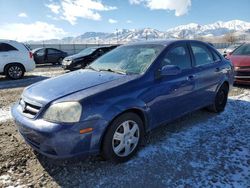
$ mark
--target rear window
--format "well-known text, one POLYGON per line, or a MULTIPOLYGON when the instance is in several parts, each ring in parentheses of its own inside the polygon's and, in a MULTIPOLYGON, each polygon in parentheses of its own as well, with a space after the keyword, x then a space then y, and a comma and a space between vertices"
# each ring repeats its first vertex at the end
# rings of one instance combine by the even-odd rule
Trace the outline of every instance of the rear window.
POLYGON ((13 51, 17 51, 17 49, 11 45, 6 43, 0 43, 0 51, 2 52, 13 51))

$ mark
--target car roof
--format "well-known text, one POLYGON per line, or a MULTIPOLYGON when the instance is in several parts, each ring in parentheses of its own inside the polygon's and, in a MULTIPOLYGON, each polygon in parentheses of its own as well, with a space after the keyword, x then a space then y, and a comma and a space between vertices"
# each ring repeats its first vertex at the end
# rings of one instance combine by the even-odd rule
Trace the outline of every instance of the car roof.
POLYGON ((118 46, 119 45, 105 45, 101 46, 94 46, 89 48, 96 48, 97 49, 102 48, 106 48, 118 46))
POLYGON ((181 39, 172 39, 170 40, 154 40, 144 41, 129 43, 125 45, 129 45, 127 46, 132 45, 148 45, 146 44, 150 45, 148 44, 157 45, 162 45, 167 46, 173 43, 178 42, 198 42, 209 45, 208 43, 197 40, 193 40, 181 39))
POLYGON ((14 40, 2 39, 1 40, 0 38, 0 42, 9 43, 20 43, 14 40))
POLYGON ((56 48, 48 47, 38 47, 40 48, 36 48, 31 51, 37 51, 43 49, 52 49, 60 51, 63 51, 61 50, 56 48))

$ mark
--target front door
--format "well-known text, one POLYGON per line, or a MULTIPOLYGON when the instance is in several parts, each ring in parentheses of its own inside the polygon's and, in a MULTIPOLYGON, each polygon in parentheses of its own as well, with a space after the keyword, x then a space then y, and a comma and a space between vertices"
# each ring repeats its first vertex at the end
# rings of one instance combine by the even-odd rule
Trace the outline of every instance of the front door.
POLYGON ((193 102, 194 98, 193 96, 193 92, 195 88, 195 81, 192 67, 190 54, 187 46, 185 42, 178 42, 168 50, 164 56, 159 64, 159 69, 166 65, 175 65, 179 67, 182 71, 180 74, 172 76, 163 76, 155 80, 150 89, 150 92, 153 97, 151 101, 149 101, 148 106, 150 107, 152 115, 152 120, 153 127, 171 120, 193 109, 193 102))

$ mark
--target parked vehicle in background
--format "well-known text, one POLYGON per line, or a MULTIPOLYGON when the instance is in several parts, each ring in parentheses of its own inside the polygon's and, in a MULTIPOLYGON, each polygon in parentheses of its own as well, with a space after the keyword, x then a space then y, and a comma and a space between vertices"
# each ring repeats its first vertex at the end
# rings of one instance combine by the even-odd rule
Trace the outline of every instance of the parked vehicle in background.
POLYGON ((245 43, 239 47, 227 56, 227 58, 231 60, 234 65, 235 73, 235 82, 241 84, 250 84, 250 43, 245 43))
POLYGON ((224 57, 228 55, 228 54, 232 52, 242 44, 233 44, 224 49, 223 54, 224 57))
POLYGON ((32 50, 36 64, 41 64, 52 63, 53 65, 57 64, 61 64, 63 59, 68 55, 66 52, 53 48, 39 48, 32 50))
POLYGON ((86 67, 88 65, 95 60, 101 56, 117 47, 117 45, 112 45, 114 46, 106 46, 90 47, 85 49, 74 55, 66 57, 63 61, 62 64, 63 69, 74 70, 86 67))
POLYGON ((25 44, 17 42, 18 41, 8 40, 0 40, 0 73, 5 75, 10 79, 19 79, 23 77, 25 72, 31 71, 34 70, 35 66, 35 62, 34 62, 32 53, 29 49, 25 44))
POLYGON ((75 156, 101 153, 107 159, 121 162, 129 159, 136 153, 145 133, 157 127, 192 111, 205 107, 215 112, 222 112, 226 106, 229 89, 233 82, 233 67, 231 62, 222 57, 217 50, 207 43, 191 40, 176 40, 172 41, 150 41, 124 45, 117 48, 99 58, 86 68, 51 79, 44 80, 25 89, 20 100, 12 107, 12 114, 18 127, 19 131, 27 143, 37 151, 47 156, 55 158, 66 158, 75 156))

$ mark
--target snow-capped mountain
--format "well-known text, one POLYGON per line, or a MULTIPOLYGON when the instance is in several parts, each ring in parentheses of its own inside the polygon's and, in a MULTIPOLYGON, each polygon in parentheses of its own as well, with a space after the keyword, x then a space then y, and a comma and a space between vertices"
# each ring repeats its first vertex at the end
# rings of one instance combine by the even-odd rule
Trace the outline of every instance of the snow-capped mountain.
POLYGON ((205 25, 201 25, 196 23, 192 23, 185 25, 181 25, 174 28, 169 29, 166 31, 161 31, 154 29, 150 28, 138 29, 119 29, 112 33, 96 32, 87 32, 83 34, 76 37, 67 37, 60 40, 56 39, 49 40, 43 42, 52 44, 53 43, 69 44, 70 43, 89 43, 110 44, 119 42, 120 43, 124 43, 149 39, 150 40, 158 39, 177 38, 185 38, 190 39, 202 37, 217 37, 222 36, 228 33, 234 33, 238 36, 242 36, 242 35, 246 36, 250 38, 250 22, 247 22, 239 20, 232 20, 227 22, 218 21, 214 23, 205 25))
POLYGON ((233 20, 226 22, 218 21, 212 24, 205 25, 201 25, 194 23, 189 24, 187 25, 183 25, 167 30, 166 32, 169 37, 180 38, 194 38, 198 36, 204 36, 202 37, 211 36, 221 36, 227 33, 232 32, 249 32, 250 28, 250 23, 239 20, 233 20))

